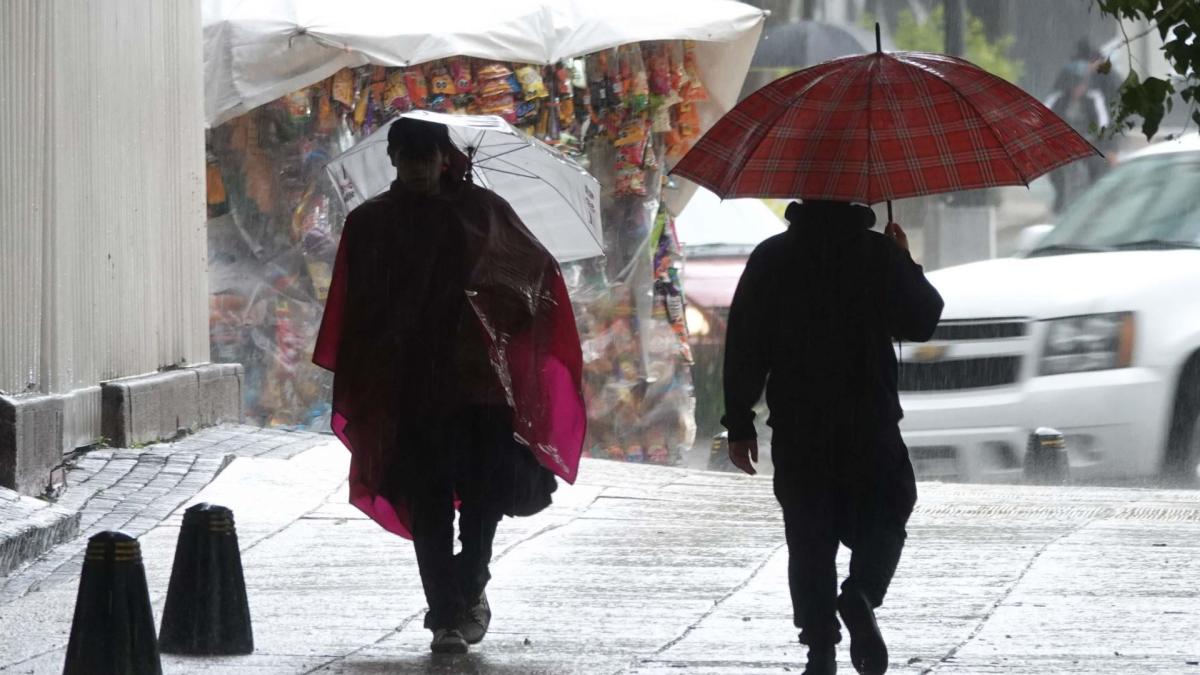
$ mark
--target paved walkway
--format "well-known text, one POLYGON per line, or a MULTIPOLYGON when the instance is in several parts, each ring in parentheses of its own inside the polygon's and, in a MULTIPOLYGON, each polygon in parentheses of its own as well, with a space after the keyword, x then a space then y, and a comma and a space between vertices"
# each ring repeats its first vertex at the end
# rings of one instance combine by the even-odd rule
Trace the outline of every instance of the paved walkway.
MULTIPOLYGON (((236 515, 255 629, 256 651, 251 656, 210 659, 162 657, 166 673, 538 673, 725 674, 800 672, 804 653, 791 626, 781 522, 767 479, 587 459, 578 485, 559 489, 554 507, 535 517, 502 522, 489 594, 496 614, 488 640, 466 657, 431 657, 420 620, 425 608, 410 544, 387 534, 345 503, 346 452, 326 438, 291 435, 236 448, 246 429, 223 429, 227 451, 209 453, 206 433, 193 438, 192 450, 117 451, 105 459, 96 458, 92 479, 109 486, 88 497, 66 497, 85 501, 85 531, 109 525, 139 530, 156 617, 160 616, 183 505, 201 500, 228 505, 236 515), (227 454, 238 456, 200 494, 188 494, 227 454), (156 473, 136 468, 150 460, 163 466, 156 473)), ((890 640, 895 673, 1170 673, 1200 673, 1200 492, 1106 488, 1063 488, 921 484, 921 500, 910 527, 910 546, 880 620, 890 640)), ((0 581, 0 673, 60 673, 75 600, 80 540, 59 547, 41 561, 0 581)))

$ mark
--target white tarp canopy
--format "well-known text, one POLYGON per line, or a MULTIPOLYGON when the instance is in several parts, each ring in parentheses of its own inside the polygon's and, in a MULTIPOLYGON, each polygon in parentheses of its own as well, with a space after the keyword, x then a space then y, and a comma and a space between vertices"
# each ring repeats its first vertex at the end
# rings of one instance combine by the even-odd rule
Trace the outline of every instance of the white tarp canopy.
POLYGON ((705 128, 734 105, 761 32, 764 13, 760 9, 732 0, 227 0, 203 0, 203 14, 206 121, 211 127, 287 94, 325 79, 342 68, 366 65, 406 66, 457 55, 546 65, 623 44, 653 40, 689 39, 698 41, 697 58, 702 78, 714 100, 699 109, 705 128))

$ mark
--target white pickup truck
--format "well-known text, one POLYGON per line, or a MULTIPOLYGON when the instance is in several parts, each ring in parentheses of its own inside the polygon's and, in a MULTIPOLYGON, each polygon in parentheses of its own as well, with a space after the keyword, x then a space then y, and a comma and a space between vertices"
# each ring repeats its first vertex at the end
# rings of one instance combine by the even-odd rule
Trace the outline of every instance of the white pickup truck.
POLYGON ((1129 156, 1064 211, 1055 227, 1018 257, 985 261, 932 272, 928 276, 946 300, 942 322, 930 343, 899 346, 901 400, 906 415, 901 427, 919 477, 980 481, 1007 481, 1021 476, 1028 436, 1037 427, 1053 427, 1065 435, 1071 477, 1084 479, 1160 475, 1195 483, 1200 455, 1200 136, 1192 134, 1182 139, 1158 143, 1129 156))

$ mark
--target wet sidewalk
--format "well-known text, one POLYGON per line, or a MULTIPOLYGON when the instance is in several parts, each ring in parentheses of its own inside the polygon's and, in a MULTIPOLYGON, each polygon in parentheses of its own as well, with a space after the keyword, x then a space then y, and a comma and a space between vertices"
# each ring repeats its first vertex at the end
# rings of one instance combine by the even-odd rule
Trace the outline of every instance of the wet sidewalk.
MULTIPOLYGON (((174 487, 139 498, 157 506, 153 514, 128 506, 123 512, 140 532, 156 619, 161 612, 183 506, 203 500, 230 506, 236 515, 255 634, 254 655, 203 659, 162 656, 166 673, 724 673, 800 673, 805 655, 791 627, 782 526, 769 479, 585 459, 578 485, 561 487, 554 507, 531 519, 507 519, 501 524, 489 595, 495 615, 488 639, 465 657, 429 656, 427 631, 420 626, 425 605, 410 544, 386 533, 346 503, 347 452, 327 437, 290 436, 274 452, 232 451, 244 429, 225 430, 228 452, 207 453, 201 433, 188 452, 216 475, 197 495, 184 470, 174 487)), ((910 528, 909 548, 881 617, 896 673, 1200 673, 1200 492, 1083 487, 1061 488, 924 484, 910 528)), ((0 581, 0 673, 61 673, 78 582, 78 540, 58 546, 44 558, 0 581)), ((175 453, 153 445, 168 469, 175 453)), ((843 644, 841 672, 852 673, 843 644)))

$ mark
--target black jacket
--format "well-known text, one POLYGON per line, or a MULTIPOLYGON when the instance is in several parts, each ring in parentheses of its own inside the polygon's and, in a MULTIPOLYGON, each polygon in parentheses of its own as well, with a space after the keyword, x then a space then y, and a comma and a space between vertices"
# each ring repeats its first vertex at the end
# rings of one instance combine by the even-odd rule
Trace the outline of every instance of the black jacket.
POLYGON ((871 231, 863 215, 874 221, 865 208, 831 204, 811 205, 792 204, 788 211, 790 230, 762 242, 751 255, 734 296, 729 317, 724 368, 725 416, 722 420, 732 441, 755 438, 753 409, 765 387, 775 441, 793 441, 819 423, 828 428, 896 423, 902 416, 897 393, 897 363, 891 340, 919 342, 929 340, 940 318, 944 302, 909 254, 884 235, 871 231))

